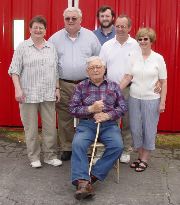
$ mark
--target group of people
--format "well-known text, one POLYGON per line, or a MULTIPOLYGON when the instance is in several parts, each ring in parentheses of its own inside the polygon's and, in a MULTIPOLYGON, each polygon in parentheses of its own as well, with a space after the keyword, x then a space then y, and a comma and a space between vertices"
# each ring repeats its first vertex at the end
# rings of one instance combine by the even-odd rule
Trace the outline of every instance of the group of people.
POLYGON ((42 166, 40 159, 40 142, 38 138, 38 112, 41 116, 42 126, 42 150, 44 154, 44 162, 54 166, 60 166, 62 161, 71 160, 71 174, 72 184, 76 186, 75 199, 82 199, 94 196, 93 184, 98 180, 103 181, 118 158, 123 162, 129 163, 132 146, 138 151, 137 160, 131 163, 130 167, 137 172, 143 172, 147 167, 151 151, 155 149, 155 141, 159 116, 165 109, 165 105, 167 89, 167 74, 165 62, 161 55, 153 51, 151 47, 156 39, 155 31, 151 28, 140 28, 136 35, 136 40, 129 35, 132 26, 131 19, 126 15, 120 15, 115 20, 115 14, 112 8, 108 6, 101 6, 97 12, 100 26, 97 30, 91 31, 81 26, 82 16, 81 9, 74 7, 70 7, 64 10, 64 28, 52 35, 47 42, 44 38, 46 31, 46 19, 41 16, 33 17, 29 24, 30 38, 21 43, 15 52, 8 72, 12 77, 15 89, 15 97, 19 104, 21 120, 24 126, 28 157, 32 167, 38 168, 42 166), (88 149, 94 141, 96 134, 97 124, 100 124, 99 135, 99 141, 105 145, 105 150, 102 156, 94 165, 89 175, 88 149), (62 153, 61 160, 57 158, 56 148, 57 144, 56 121, 56 111, 58 115, 58 134, 62 153), (76 129, 74 129, 74 118, 80 119, 76 129), (120 128, 120 120, 122 125, 122 132, 120 128))

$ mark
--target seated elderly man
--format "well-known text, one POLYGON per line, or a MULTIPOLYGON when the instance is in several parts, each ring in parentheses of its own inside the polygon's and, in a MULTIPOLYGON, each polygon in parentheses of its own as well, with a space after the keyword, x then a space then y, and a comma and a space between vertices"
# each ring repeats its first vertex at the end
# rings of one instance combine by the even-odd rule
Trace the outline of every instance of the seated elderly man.
POLYGON ((75 194, 75 199, 83 199, 94 195, 92 184, 99 179, 100 181, 104 180, 110 170, 123 151, 123 144, 120 129, 116 121, 118 119, 127 111, 127 106, 121 93, 119 85, 106 79, 104 76, 105 72, 105 65, 99 56, 92 56, 87 61, 87 73, 89 78, 79 83, 76 87, 70 103, 70 113, 79 119, 79 123, 76 129, 72 145, 71 169, 72 179, 72 183, 77 186, 77 190, 75 194), (102 156, 92 168, 90 176, 88 171, 89 165, 87 153, 88 149, 95 139, 97 126, 100 122, 99 141, 105 145, 105 150, 102 156))

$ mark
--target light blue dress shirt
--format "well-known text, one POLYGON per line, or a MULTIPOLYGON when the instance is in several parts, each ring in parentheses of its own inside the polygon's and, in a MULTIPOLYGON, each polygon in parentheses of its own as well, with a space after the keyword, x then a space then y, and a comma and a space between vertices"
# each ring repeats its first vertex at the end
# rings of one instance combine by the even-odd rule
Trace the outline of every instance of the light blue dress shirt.
POLYGON ((87 67, 86 62, 87 58, 91 57, 92 56, 98 56, 100 51, 101 46, 98 39, 93 32, 85 28, 81 27, 80 31, 78 33, 77 37, 74 41, 69 37, 69 33, 64 29, 61 30, 52 35, 49 40, 51 42, 55 45, 58 55, 59 61, 58 59, 58 64, 60 76, 60 79, 71 80, 82 80, 86 78, 87 77, 86 68, 87 67))

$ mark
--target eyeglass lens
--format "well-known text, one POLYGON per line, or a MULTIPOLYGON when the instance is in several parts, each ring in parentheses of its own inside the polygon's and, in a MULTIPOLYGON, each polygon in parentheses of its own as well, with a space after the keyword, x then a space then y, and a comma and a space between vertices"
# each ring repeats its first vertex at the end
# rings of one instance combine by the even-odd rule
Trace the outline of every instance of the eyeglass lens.
POLYGON ((148 38, 139 38, 138 41, 148 41, 150 39, 148 38))
POLYGON ((75 17, 66 17, 65 19, 66 21, 70 21, 70 20, 74 22, 78 19, 75 17))
POLYGON ((124 25, 116 25, 117 28, 126 29, 126 26, 124 25))
POLYGON ((102 65, 96 65, 88 67, 89 70, 99 69, 102 68, 102 65))
POLYGON ((44 30, 46 28, 42 27, 32 27, 33 30, 39 30, 37 29, 41 30, 44 30))

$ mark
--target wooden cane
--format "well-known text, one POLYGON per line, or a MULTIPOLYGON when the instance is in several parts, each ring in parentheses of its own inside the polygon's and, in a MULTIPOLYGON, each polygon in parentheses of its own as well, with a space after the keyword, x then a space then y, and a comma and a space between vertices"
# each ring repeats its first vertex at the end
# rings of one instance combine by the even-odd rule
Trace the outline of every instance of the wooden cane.
POLYGON ((89 175, 90 175, 92 167, 94 157, 95 153, 96 146, 98 137, 99 135, 100 123, 98 123, 97 126, 96 136, 95 139, 92 153, 91 158, 89 169, 89 175))

